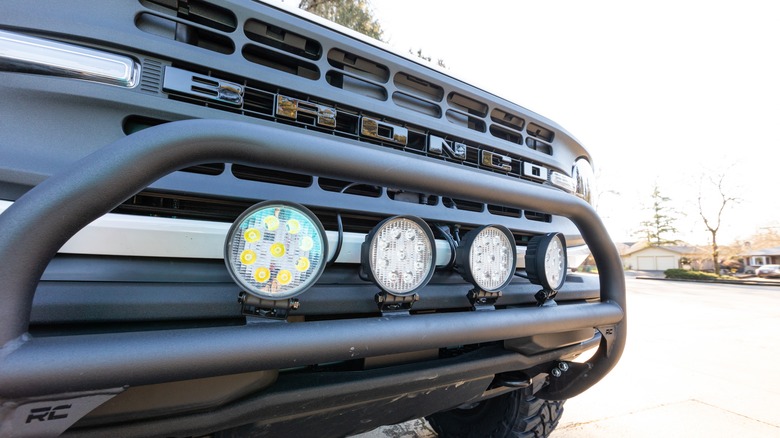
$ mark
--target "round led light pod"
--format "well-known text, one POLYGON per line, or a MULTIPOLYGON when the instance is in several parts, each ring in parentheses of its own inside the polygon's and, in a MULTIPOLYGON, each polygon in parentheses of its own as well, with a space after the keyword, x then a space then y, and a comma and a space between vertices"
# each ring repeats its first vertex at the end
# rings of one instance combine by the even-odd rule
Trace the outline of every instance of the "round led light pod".
POLYGON ((517 259, 516 245, 514 237, 506 227, 499 225, 486 225, 468 232, 461 241, 456 251, 456 258, 458 266, 458 270, 465 279, 481 290, 487 292, 496 292, 506 287, 511 281, 515 272, 517 259))
POLYGON ((411 216, 397 216, 382 221, 368 234, 362 246, 362 269, 376 285, 386 292, 399 296, 410 295, 426 285, 431 278, 435 269, 436 252, 434 236, 430 228, 422 219, 411 216))
POLYGON ((563 285, 566 277, 567 267, 567 258, 565 238, 562 233, 551 233, 541 236, 536 236, 531 239, 528 244, 525 257, 525 261, 528 278, 532 283, 541 285, 545 290, 552 291, 558 291, 563 285))
POLYGON ((247 292, 258 297, 273 300, 287 299, 303 292, 315 283, 324 270, 327 254, 327 241, 325 231, 321 223, 313 213, 301 205, 279 201, 266 201, 253 206, 240 215, 230 228, 226 239, 224 256, 228 270, 235 282, 247 292))

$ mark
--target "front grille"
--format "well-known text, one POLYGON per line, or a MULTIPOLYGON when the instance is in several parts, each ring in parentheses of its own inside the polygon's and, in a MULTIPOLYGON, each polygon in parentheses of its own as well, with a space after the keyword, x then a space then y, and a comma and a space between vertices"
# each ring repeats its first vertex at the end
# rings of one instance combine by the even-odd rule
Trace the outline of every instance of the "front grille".
MULTIPOLYGON (((179 60, 172 61, 145 59, 142 73, 147 83, 144 92, 162 91, 168 99, 328 134, 466 166, 485 172, 496 173, 538 184, 550 184, 538 174, 528 174, 528 166, 555 170, 526 156, 518 145, 552 155, 555 130, 529 120, 518 111, 496 106, 489 96, 459 88, 444 80, 438 82, 430 76, 406 72, 397 60, 372 54, 368 51, 335 47, 321 43, 318 36, 302 27, 291 29, 273 17, 260 15, 239 21, 240 14, 202 0, 139 0, 145 10, 136 16, 135 26, 142 31, 230 56, 231 61, 251 63, 251 70, 267 68, 317 83, 317 87, 336 87, 345 92, 345 101, 337 102, 307 93, 179 60), (347 104, 352 93, 381 102, 370 111, 347 104), (381 115, 382 107, 396 106, 395 114, 412 111, 408 118, 412 123, 381 115), (448 123, 479 133, 482 137, 463 138, 448 131, 448 123)), ((549 223, 553 218, 547 214, 465 200, 445 198, 435 194, 407 193, 387 188, 249 166, 216 163, 183 169, 187 172, 238 180, 298 188, 314 188, 347 197, 381 198, 479 214, 549 223)), ((245 203, 145 192, 129 200, 116 210, 123 213, 228 221, 246 207, 245 203)), ((135 116, 125 119, 124 129, 127 134, 168 121, 135 116)))
MULTIPOLYGON (((386 60, 372 59, 367 55, 343 48, 333 48, 323 54, 323 45, 315 36, 284 28, 280 23, 271 23, 261 17, 251 18, 240 24, 234 12, 202 0, 140 0, 146 10, 136 18, 135 26, 142 31, 183 43, 226 55, 232 55, 238 50, 245 61, 271 69, 331 86, 440 120, 442 116, 452 124, 481 133, 485 133, 497 139, 552 155, 553 130, 536 124, 526 124, 525 118, 505 108, 492 108, 487 99, 468 93, 451 91, 445 96, 445 86, 404 71, 393 71, 386 60), (235 35, 242 33, 249 39, 250 43, 234 41, 235 35)), ((446 133, 435 134, 446 137, 446 133)))
MULTIPOLYGON (((166 74, 172 77, 172 72, 176 74, 176 81, 165 79, 166 91, 171 99, 253 117, 319 131, 447 161, 458 163, 492 173, 497 173, 538 183, 546 182, 523 175, 522 162, 529 162, 537 166, 544 166, 530 161, 525 157, 419 126, 401 122, 297 92, 250 80, 181 63, 175 63, 171 69, 166 69, 166 74), (238 105, 233 102, 220 100, 213 91, 207 93, 200 89, 209 79, 215 84, 222 83, 235 84, 243 89, 243 100, 238 105), (462 159, 446 152, 432 153, 428 146, 432 137, 440 139, 450 145, 460 144, 465 149, 462 159), (379 126, 374 136, 366 136, 361 123, 366 118, 377 121, 379 126), (497 154, 512 160, 505 168, 485 159, 485 154, 497 154), (326 126, 318 113, 319 107, 334 112, 335 124, 326 126), (292 116, 281 116, 279 109, 282 101, 296 105, 292 116), (403 129, 405 133, 405 145, 391 138, 393 129, 403 129), (182 78, 188 76, 186 84, 182 78)), ((447 99, 458 103, 460 109, 450 110, 446 116, 465 126, 479 124, 484 127, 484 122, 473 114, 485 114, 487 108, 458 94, 447 99)), ((490 131, 495 137, 521 145, 524 141, 521 133, 515 129, 522 120, 505 112, 498 112, 503 118, 501 123, 491 125, 490 131)), ((551 130, 537 130, 534 134, 545 138, 528 137, 527 144, 539 150, 552 152, 552 148, 545 139, 553 135, 551 130)), ((419 101, 406 101, 408 105, 423 105, 431 102, 417 99, 419 101)), ((363 80, 350 76, 350 81, 363 80)), ((541 128, 530 123, 529 127, 541 128)), ((351 86, 360 86, 355 82, 351 86)), ((407 94, 404 98, 411 99, 407 94)))

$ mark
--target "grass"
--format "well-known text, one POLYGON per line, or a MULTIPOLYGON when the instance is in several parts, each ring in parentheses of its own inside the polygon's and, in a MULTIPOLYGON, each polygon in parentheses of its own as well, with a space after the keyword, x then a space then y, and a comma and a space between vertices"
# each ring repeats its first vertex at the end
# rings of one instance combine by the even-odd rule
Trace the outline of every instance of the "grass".
POLYGON ((724 275, 719 276, 713 273, 680 269, 671 269, 664 271, 665 277, 669 279, 697 280, 702 281, 727 280, 736 280, 735 277, 724 275))

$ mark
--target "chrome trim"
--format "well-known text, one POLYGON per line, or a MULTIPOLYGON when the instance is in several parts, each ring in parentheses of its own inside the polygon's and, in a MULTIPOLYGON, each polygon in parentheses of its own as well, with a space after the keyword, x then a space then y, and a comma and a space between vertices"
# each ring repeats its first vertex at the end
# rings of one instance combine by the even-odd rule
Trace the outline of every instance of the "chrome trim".
POLYGON ((548 177, 548 169, 544 167, 528 162, 523 162, 523 175, 530 178, 535 179, 542 181, 547 181, 548 177))
POLYGON ((553 186, 566 190, 567 192, 574 193, 576 189, 576 183, 574 179, 564 174, 559 172, 554 171, 550 173, 550 181, 553 186))
POLYGON ((71 78, 131 88, 137 85, 140 74, 140 66, 131 58, 69 44, 34 37, 30 37, 6 31, 0 31, 0 71, 6 71, 47 75, 71 78))
POLYGON ((594 200, 595 192, 595 177, 594 170, 590 162, 585 158, 578 158, 573 166, 572 173, 572 177, 575 183, 577 196, 578 196, 587 202, 592 205, 594 200))
POLYGON ((169 92, 176 92, 187 95, 191 95, 220 102, 231 105, 239 106, 243 105, 244 100, 244 87, 236 83, 207 76, 197 74, 181 69, 169 66, 166 66, 164 70, 163 90, 169 92))
MULTIPOLYGON (((113 256, 189 258, 206 259, 222 259, 225 239, 230 225, 229 223, 155 217, 151 217, 109 213, 97 219, 77 233, 60 248, 59 253, 113 256)), ((361 247, 367 234, 346 232, 343 235, 342 247, 335 263, 357 264, 361 263, 361 247)), ((436 266, 441 267, 447 265, 452 255, 451 248, 445 240, 439 239, 436 242, 436 266)), ((579 266, 590 253, 587 245, 567 247, 567 258, 580 262, 573 266, 579 266)), ((326 231, 329 249, 328 260, 334 256, 339 234, 335 231, 326 231)), ((525 268, 525 246, 517 246, 517 268, 525 268)), ((0 200, 0 215, 14 203, 0 200)))

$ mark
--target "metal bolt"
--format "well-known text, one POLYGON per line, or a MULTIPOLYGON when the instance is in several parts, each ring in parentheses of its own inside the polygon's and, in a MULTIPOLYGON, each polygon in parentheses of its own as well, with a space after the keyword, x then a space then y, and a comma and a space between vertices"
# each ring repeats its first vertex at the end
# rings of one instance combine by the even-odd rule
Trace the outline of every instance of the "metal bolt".
POLYGON ((551 375, 556 378, 557 378, 561 377, 563 373, 562 372, 559 368, 556 367, 551 370, 551 375))
POLYGON ((569 369, 569 364, 565 362, 561 362, 557 365, 561 372, 567 372, 569 369))

